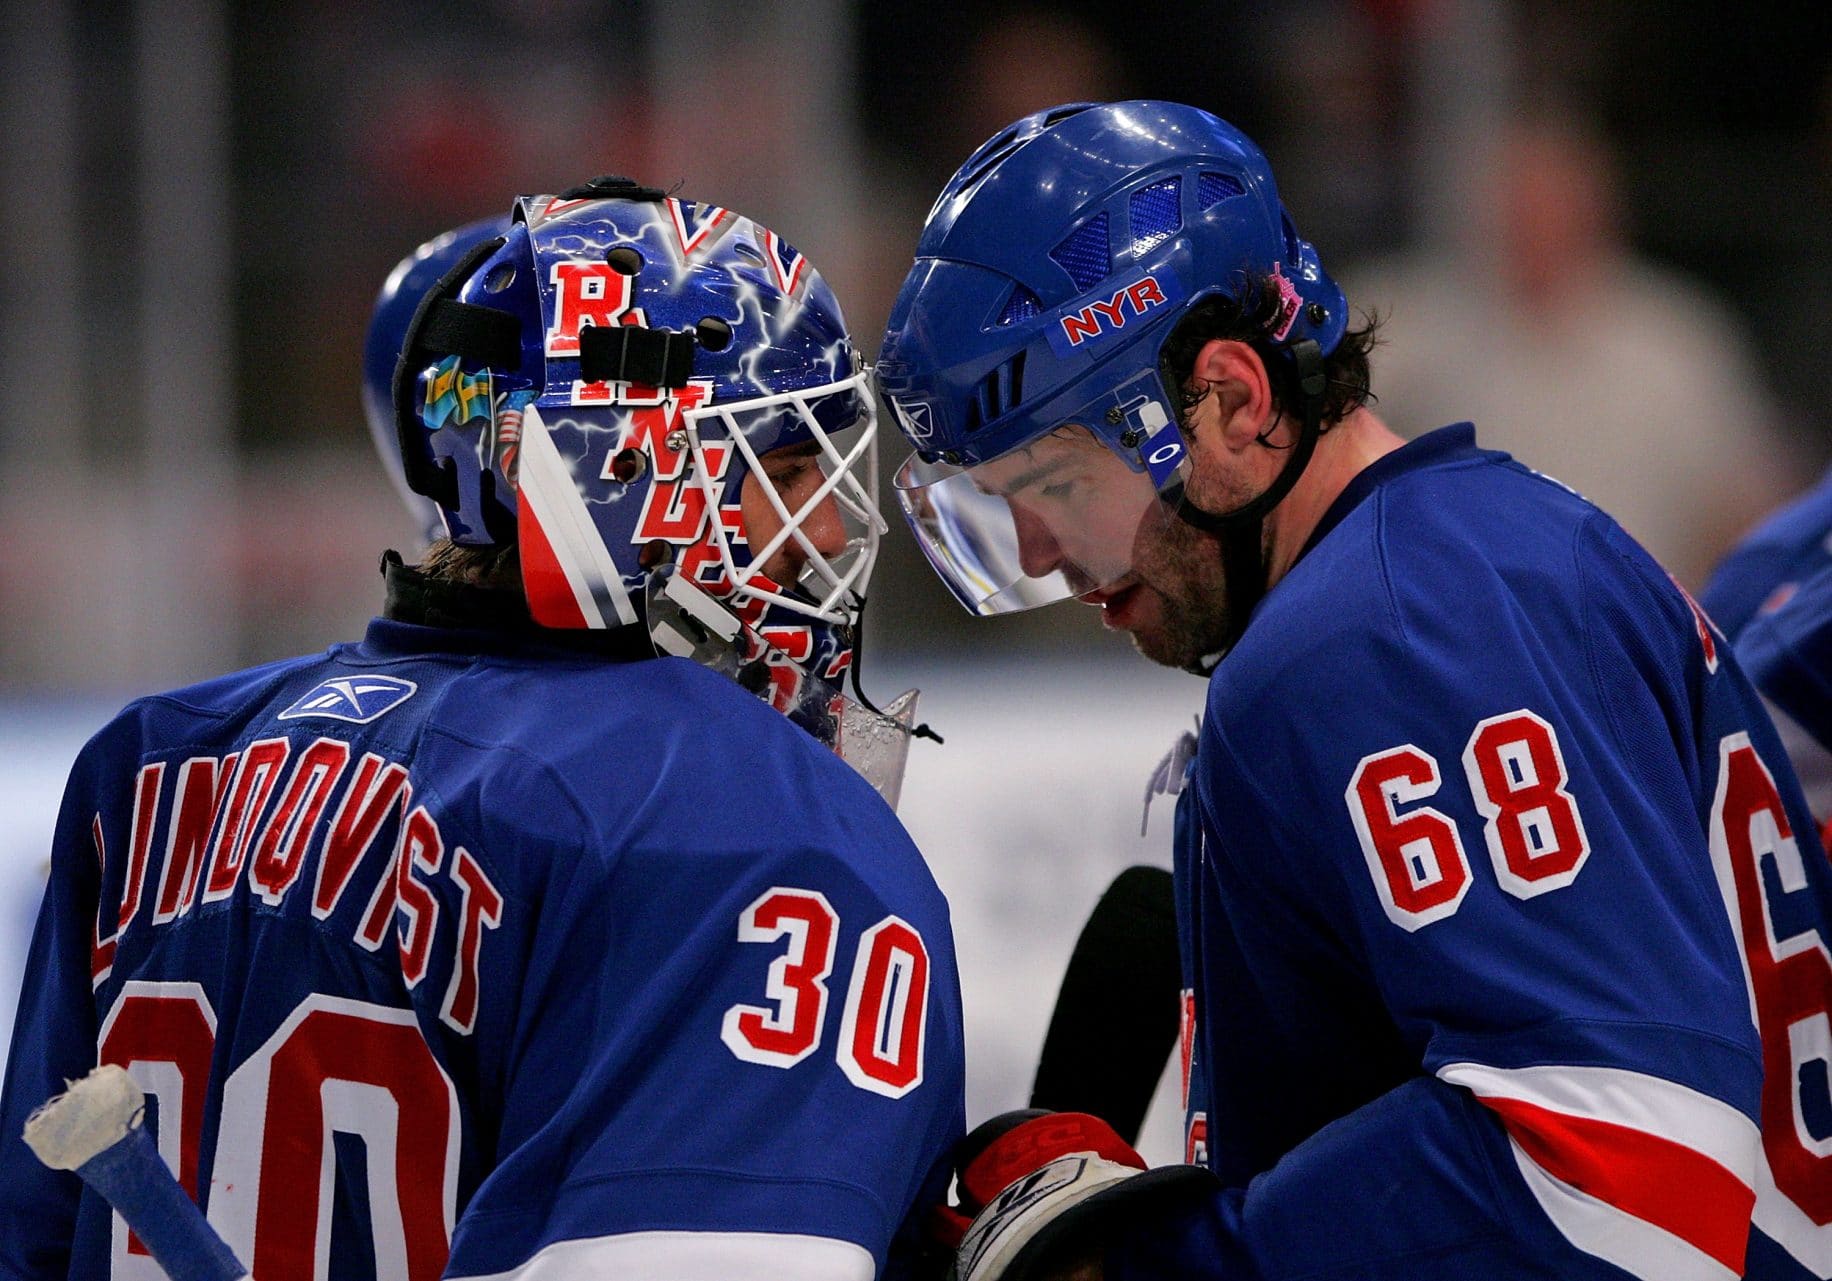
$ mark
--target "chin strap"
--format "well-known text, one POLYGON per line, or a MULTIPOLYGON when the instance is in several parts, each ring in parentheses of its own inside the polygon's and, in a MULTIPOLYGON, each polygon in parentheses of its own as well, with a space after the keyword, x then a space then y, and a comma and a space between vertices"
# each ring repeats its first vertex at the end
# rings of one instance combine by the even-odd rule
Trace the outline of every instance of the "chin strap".
MULTIPOLYGON (((1262 531, 1265 516, 1290 493, 1309 463, 1321 432, 1323 398, 1327 383, 1320 348, 1314 340, 1304 339, 1290 345, 1301 399, 1301 426, 1285 466, 1265 491, 1239 508, 1223 513, 1213 513, 1194 505, 1180 481, 1162 492, 1162 497, 1186 524, 1219 537, 1228 598, 1229 625, 1220 650, 1202 657, 1188 670, 1206 677, 1243 636, 1249 618, 1268 588, 1262 531)), ((1263 434, 1258 443, 1270 445, 1263 434)))
MULTIPOLYGON (((865 694, 861 684, 862 659, 864 644, 864 618, 866 598, 862 596, 855 596, 856 607, 853 627, 855 632, 852 659, 849 665, 850 682, 859 704, 869 711, 887 720, 891 719, 865 694)), ((946 741, 925 722, 917 724, 910 732, 912 737, 929 739, 941 745, 946 741)))

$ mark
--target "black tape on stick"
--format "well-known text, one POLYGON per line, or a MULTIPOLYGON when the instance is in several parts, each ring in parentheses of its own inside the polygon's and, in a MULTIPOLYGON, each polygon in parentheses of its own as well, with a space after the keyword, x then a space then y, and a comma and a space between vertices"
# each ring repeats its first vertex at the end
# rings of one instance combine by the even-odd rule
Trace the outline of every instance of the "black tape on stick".
POLYGON ((1134 1142, 1179 1030, 1181 983, 1171 873, 1158 867, 1135 866, 1119 874, 1101 897, 1082 930, 1068 964, 1043 1048, 1030 1101, 1031 1108, 1089 1112, 1107 1121, 1128 1143, 1134 1142))

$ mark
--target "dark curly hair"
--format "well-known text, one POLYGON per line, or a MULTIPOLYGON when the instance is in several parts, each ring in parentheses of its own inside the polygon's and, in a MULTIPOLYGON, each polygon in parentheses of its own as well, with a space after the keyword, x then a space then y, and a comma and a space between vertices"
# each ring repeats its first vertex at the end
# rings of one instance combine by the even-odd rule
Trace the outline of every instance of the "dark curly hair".
MULTIPOLYGON (((1294 364, 1271 337, 1280 314, 1281 294, 1274 276, 1246 279, 1235 293, 1211 296, 1196 304, 1176 325, 1160 352, 1158 369, 1168 391, 1186 414, 1209 393, 1207 383, 1192 384, 1192 370, 1198 350, 1211 339, 1245 341, 1259 354, 1269 373, 1275 408, 1283 412, 1300 403, 1294 364)), ((1361 328, 1349 328, 1323 363, 1327 382, 1320 423, 1325 431, 1354 410, 1377 401, 1371 389, 1369 353, 1378 342, 1379 316, 1363 311, 1361 328)))

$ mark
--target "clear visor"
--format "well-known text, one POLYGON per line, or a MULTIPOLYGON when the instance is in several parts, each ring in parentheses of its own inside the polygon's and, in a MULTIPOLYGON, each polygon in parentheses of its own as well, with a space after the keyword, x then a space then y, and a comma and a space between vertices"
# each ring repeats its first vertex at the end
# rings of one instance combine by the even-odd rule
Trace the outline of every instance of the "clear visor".
POLYGON ((1049 432, 994 459, 967 468, 910 457, 895 477, 901 508, 932 566, 967 609, 981 616, 1014 612, 1067 599, 1118 592, 1133 580, 1139 547, 1173 514, 1159 492, 1177 478, 1186 451, 1155 374, 1102 397, 1049 432))
POLYGON ((742 459, 744 476, 737 499, 743 517, 737 529, 715 520, 711 539, 737 600, 753 599, 829 623, 850 622, 866 590, 885 525, 877 503, 877 412, 863 370, 848 379, 821 387, 685 411, 683 423, 694 464, 690 473, 711 511, 732 503, 734 495, 719 493, 727 468, 716 455, 729 449, 742 459), (740 546, 749 552, 742 565, 734 550, 740 546))

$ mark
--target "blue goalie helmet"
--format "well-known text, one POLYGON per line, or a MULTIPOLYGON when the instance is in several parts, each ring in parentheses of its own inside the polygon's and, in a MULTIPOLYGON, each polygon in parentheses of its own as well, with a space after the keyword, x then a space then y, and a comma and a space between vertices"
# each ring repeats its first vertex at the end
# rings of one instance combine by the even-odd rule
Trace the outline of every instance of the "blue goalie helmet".
POLYGON ((506 233, 512 224, 507 215, 477 220, 433 237, 400 261, 389 273, 376 299, 363 351, 362 398, 366 422, 384 467, 428 544, 447 533, 439 505, 408 487, 402 464, 393 399, 394 374, 409 325, 422 299, 451 269, 478 245, 506 233))
POLYGON ((830 743, 844 719, 838 684, 852 661, 860 612, 883 526, 876 504, 876 405, 833 293, 805 257, 772 231, 726 208, 667 196, 621 178, 602 178, 562 194, 521 197, 502 233, 481 240, 424 294, 403 340, 391 391, 406 483, 439 507, 448 536, 461 546, 516 547, 529 611, 539 625, 563 630, 645 626, 659 648, 722 668, 830 743))
POLYGON ((1281 204, 1266 157, 1246 135, 1205 111, 1171 102, 1066 105, 1022 119, 980 147, 950 180, 928 216, 911 269, 893 308, 876 373, 881 391, 916 453, 898 474, 899 500, 931 563, 969 610, 990 615, 1116 588, 1129 572, 1132 534, 1140 521, 1157 519, 1186 472, 1187 449, 1179 424, 1178 397, 1159 377, 1158 356, 1179 319, 1210 296, 1276 289, 1276 316, 1268 337, 1281 350, 1333 351, 1347 328, 1347 302, 1281 204), (1062 502, 1064 469, 1077 475, 1078 506, 1062 502))

